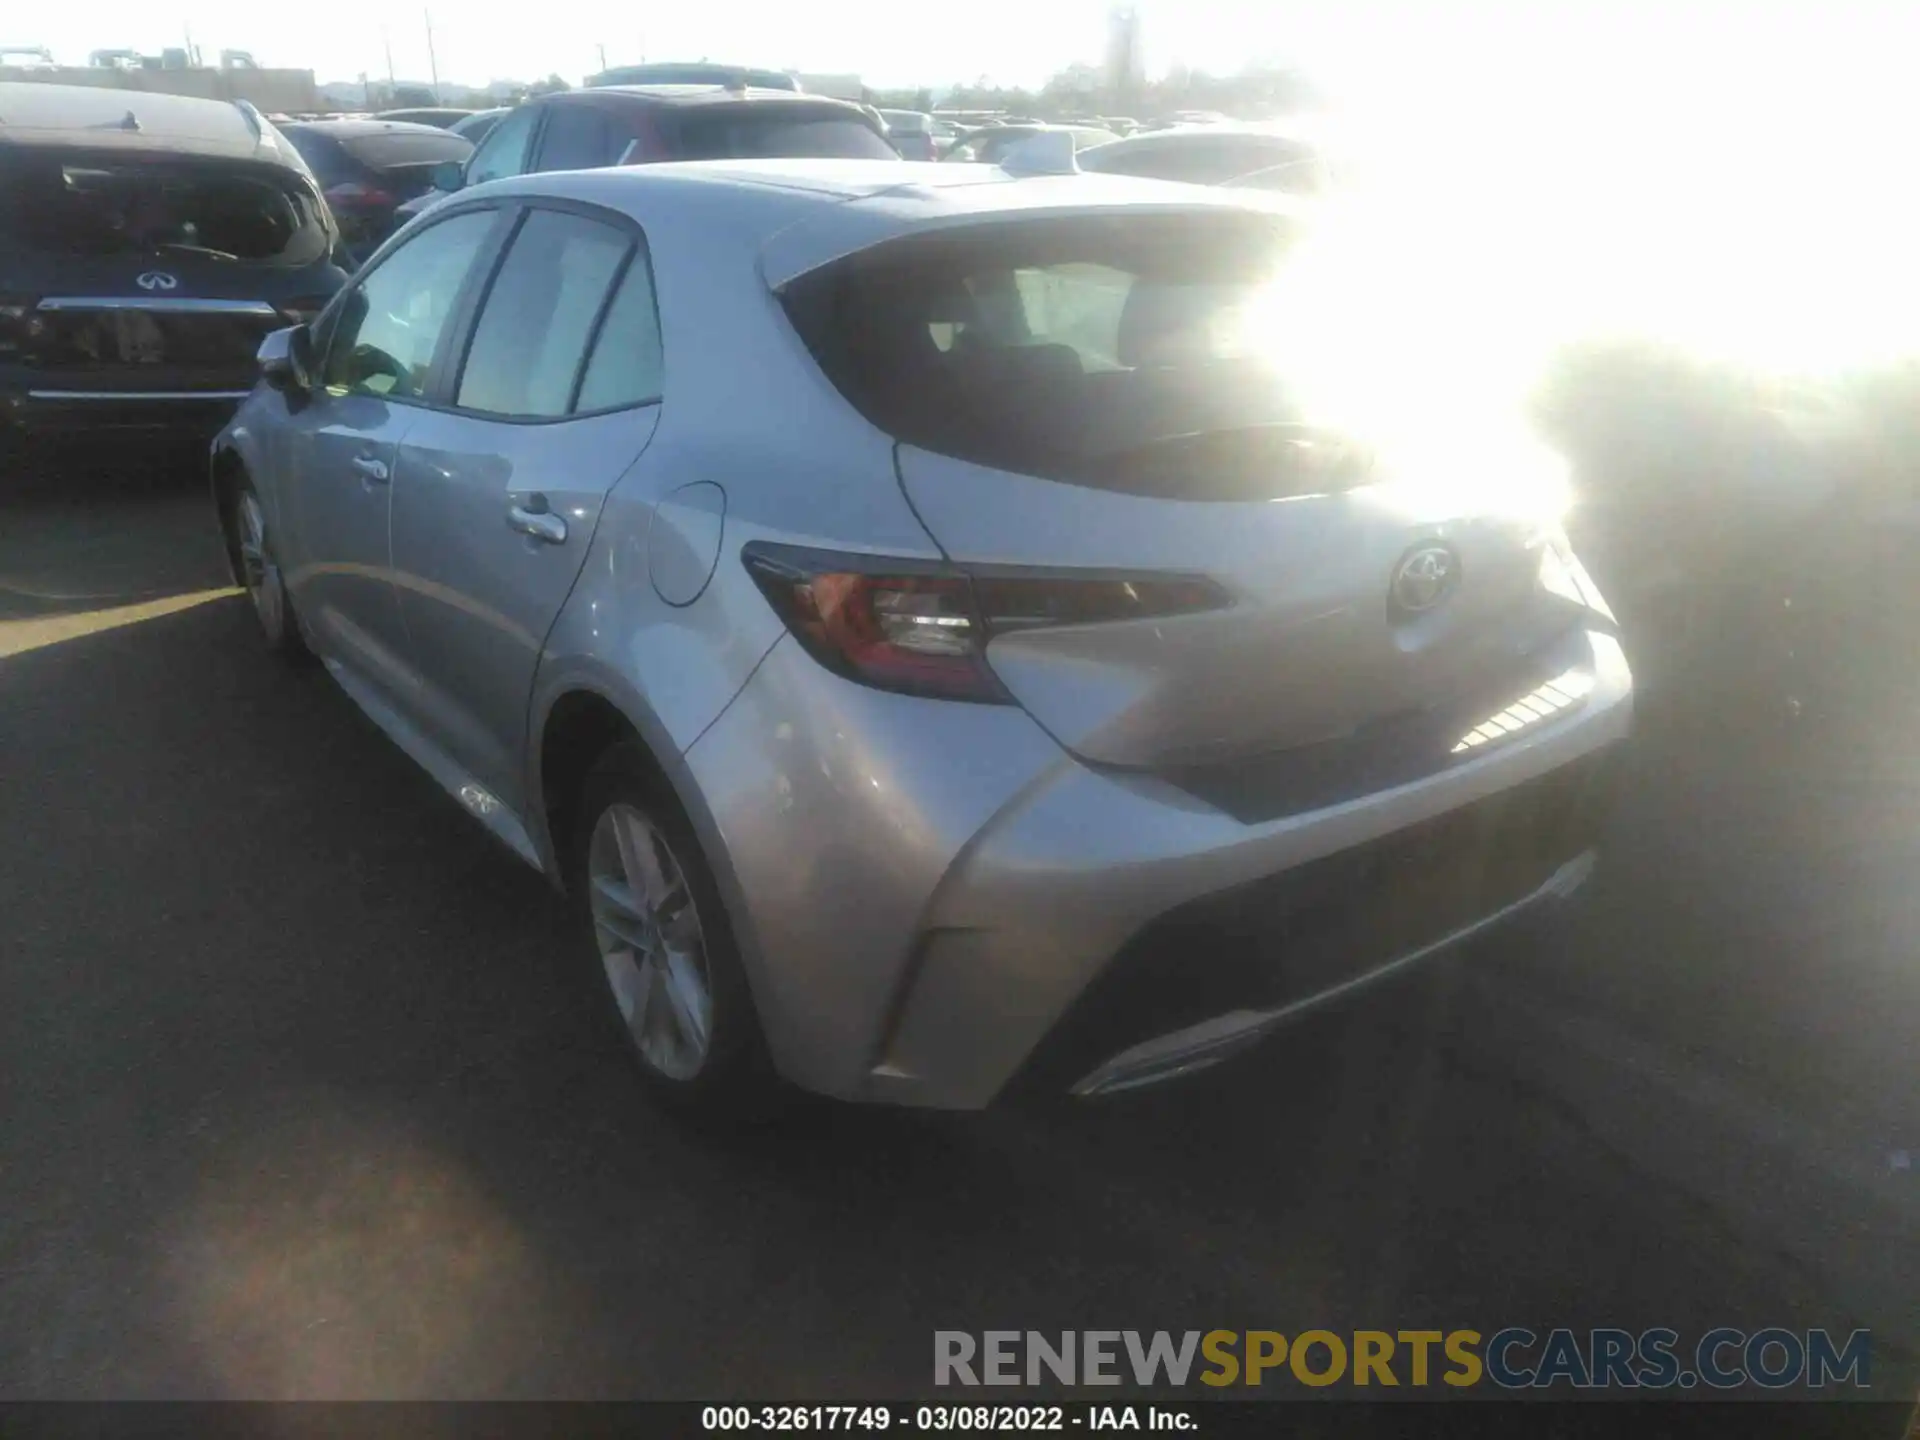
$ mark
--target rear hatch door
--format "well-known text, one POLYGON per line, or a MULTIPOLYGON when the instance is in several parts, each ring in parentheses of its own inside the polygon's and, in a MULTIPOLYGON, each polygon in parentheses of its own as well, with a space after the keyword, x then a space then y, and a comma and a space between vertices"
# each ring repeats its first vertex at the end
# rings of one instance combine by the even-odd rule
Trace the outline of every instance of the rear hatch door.
POLYGON ((331 263, 332 232, 321 201, 305 178, 280 167, 202 160, 161 161, 59 151, 0 154, 0 182, 21 202, 0 213, 0 290, 11 360, 25 365, 48 390, 145 393, 245 391, 254 383, 254 355, 264 335, 317 308, 345 277, 331 263))
POLYGON ((1002 221, 879 245, 790 290, 789 311, 844 394, 897 438, 898 480, 934 540, 975 579, 992 669, 1018 702, 1077 756, 1112 766, 1171 770, 1316 745, 1484 693, 1496 710, 1522 693, 1535 656, 1574 625, 1576 603, 1541 586, 1552 538, 1536 526, 1385 482, 1375 454, 1353 435, 1313 421, 1281 366, 1261 354, 1248 317, 1286 246, 1270 215, 1217 210, 1204 213, 1002 221), (1129 583, 1140 603, 1091 614, 1083 599, 1053 614, 1032 578, 1129 583), (1165 586, 1193 580, 1206 598, 1165 586))
POLYGON ((1564 611, 1538 601, 1539 541, 1509 522, 1410 509, 1390 487, 1317 490, 1262 501, 1188 501, 1116 493, 983 467, 902 445, 898 465, 908 496, 933 537, 991 598, 993 577, 1010 573, 1106 574, 1129 583, 1195 576, 1219 589, 1212 609, 1023 629, 1022 616, 989 614, 989 665, 1017 699, 1070 750, 1089 760, 1127 767, 1186 767, 1341 739, 1370 724, 1483 690, 1493 710, 1526 691, 1527 658, 1568 624, 1564 611), (1431 610, 1412 610, 1395 598, 1395 577, 1407 565, 1444 569, 1431 610))

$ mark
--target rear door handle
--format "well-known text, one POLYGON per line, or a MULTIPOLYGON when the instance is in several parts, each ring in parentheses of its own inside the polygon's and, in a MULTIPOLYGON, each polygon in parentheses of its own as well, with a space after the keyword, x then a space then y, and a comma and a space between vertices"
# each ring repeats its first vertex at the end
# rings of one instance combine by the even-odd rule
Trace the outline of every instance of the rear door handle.
POLYGON ((383 484, 389 481, 389 469, 385 462, 373 457, 362 456, 353 458, 351 463, 354 469, 367 479, 374 482, 383 484))
POLYGON ((507 511, 507 523, 509 528, 544 542, 554 544, 564 543, 569 533, 565 520, 547 507, 544 497, 535 497, 526 505, 514 505, 507 511))

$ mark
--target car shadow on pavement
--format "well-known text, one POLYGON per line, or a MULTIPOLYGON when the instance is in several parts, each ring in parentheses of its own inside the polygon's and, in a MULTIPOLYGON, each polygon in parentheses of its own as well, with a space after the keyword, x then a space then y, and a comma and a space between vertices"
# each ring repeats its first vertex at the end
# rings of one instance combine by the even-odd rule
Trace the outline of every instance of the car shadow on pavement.
POLYGON ((110 465, 96 453, 94 463, 83 463, 90 452, 0 466, 0 624, 53 621, 67 616, 141 604, 230 585, 208 496, 204 456, 169 447, 129 462, 116 450, 110 465))

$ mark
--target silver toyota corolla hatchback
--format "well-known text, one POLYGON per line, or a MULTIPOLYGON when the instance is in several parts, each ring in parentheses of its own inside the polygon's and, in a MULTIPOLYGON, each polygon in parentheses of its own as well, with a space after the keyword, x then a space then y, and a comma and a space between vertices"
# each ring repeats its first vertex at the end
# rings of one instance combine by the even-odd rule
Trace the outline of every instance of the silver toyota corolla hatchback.
POLYGON ((836 1097, 969 1109, 1021 1090, 1109 1093, 1215 1062, 1296 1013, 1579 883, 1590 867, 1604 762, 1629 729, 1630 677, 1605 607, 1555 527, 1461 507, 1307 413, 1240 316, 1286 266, 1295 223, 1280 200, 1099 175, 1020 177, 978 166, 776 160, 537 175, 466 191, 396 236, 311 325, 269 338, 259 387, 214 445, 213 483, 232 562, 275 649, 316 655, 361 708, 505 845, 560 883, 579 913, 578 951, 648 1078, 682 1101, 729 1102, 775 1076, 836 1097))

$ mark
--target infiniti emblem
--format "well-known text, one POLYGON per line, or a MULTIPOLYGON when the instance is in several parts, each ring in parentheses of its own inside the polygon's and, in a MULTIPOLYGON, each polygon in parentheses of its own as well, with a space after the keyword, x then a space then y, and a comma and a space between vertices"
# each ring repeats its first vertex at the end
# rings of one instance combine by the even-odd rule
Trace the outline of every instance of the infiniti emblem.
POLYGON ((1458 584, 1460 572, 1459 558, 1450 546, 1435 543, 1418 546, 1405 556, 1394 571, 1389 587, 1389 608, 1398 615, 1418 615, 1434 609, 1449 597, 1458 584))
POLYGON ((135 283, 142 289, 149 292, 176 290, 178 283, 177 278, 169 272, 149 271, 139 275, 135 283))

